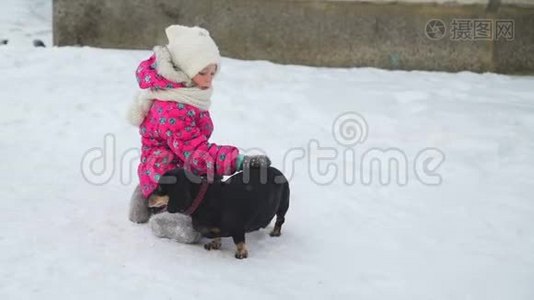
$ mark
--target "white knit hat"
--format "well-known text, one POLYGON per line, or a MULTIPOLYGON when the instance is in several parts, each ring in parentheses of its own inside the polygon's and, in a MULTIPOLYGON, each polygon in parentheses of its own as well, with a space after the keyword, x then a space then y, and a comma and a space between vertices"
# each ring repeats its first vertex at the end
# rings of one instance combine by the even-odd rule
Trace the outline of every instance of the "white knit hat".
POLYGON ((217 72, 220 67, 220 54, 217 46, 206 29, 199 27, 190 27, 179 25, 170 25, 165 31, 169 42, 167 47, 171 55, 172 62, 192 79, 197 74, 204 68, 211 64, 217 64, 217 72))

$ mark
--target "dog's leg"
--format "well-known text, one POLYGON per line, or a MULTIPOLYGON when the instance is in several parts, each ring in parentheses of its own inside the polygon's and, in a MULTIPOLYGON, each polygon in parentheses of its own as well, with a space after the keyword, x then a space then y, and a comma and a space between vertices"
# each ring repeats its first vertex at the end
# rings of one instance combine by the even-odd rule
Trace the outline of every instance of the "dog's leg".
POLYGON ((282 225, 285 221, 285 215, 289 207, 289 187, 286 182, 286 186, 284 188, 284 193, 279 207, 277 212, 277 216, 274 228, 270 233, 271 238, 272 237, 279 237, 281 234, 281 229, 282 225))
MULTIPOLYGON (((221 237, 215 237, 212 241, 204 245, 204 248, 207 250, 218 250, 220 249, 222 244, 221 239, 221 237)), ((214 233, 216 235, 220 234, 220 229, 218 228, 214 228, 210 229, 210 232, 214 233)))
POLYGON ((277 220, 273 229, 270 233, 270 236, 273 237, 277 237, 281 236, 281 223, 277 222, 279 221, 277 220))
POLYGON ((282 225, 285 221, 285 219, 284 215, 281 215, 277 214, 277 218, 273 229, 270 233, 270 236, 273 237, 277 237, 281 236, 281 229, 282 225))
POLYGON ((235 257, 238 259, 243 259, 248 257, 248 251, 245 242, 241 242, 237 244, 236 245, 236 250, 235 257))
POLYGON ((221 239, 220 237, 216 237, 210 242, 205 244, 204 247, 207 250, 218 250, 220 249, 222 244, 221 239))
POLYGON ((248 251, 245 242, 245 234, 244 232, 240 232, 232 235, 232 237, 236 246, 235 258, 239 259, 243 259, 248 257, 248 251))

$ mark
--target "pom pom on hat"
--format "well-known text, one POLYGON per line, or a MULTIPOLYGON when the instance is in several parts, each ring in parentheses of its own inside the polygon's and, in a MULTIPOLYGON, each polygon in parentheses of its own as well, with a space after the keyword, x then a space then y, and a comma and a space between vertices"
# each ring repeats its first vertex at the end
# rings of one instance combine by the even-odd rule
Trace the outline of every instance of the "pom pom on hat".
POLYGON ((179 25, 170 25, 165 31, 169 42, 167 47, 171 55, 171 59, 173 63, 191 78, 198 74, 204 68, 211 64, 216 64, 220 70, 220 54, 217 46, 206 29, 199 27, 190 27, 179 25))

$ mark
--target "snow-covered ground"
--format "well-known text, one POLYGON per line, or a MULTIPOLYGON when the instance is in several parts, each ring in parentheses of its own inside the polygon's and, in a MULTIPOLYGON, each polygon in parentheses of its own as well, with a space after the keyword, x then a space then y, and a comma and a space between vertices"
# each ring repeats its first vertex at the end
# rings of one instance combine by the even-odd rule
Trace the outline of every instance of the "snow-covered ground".
POLYGON ((212 142, 233 144, 245 149, 258 148, 270 155, 274 165, 291 174, 292 201, 282 237, 272 240, 265 230, 247 235, 250 257, 242 262, 233 258, 233 245, 229 238, 220 252, 207 252, 199 245, 185 245, 154 237, 147 226, 132 224, 127 220, 128 200, 137 180, 127 176, 135 173, 135 160, 139 142, 137 131, 125 121, 125 113, 137 88, 134 73, 137 63, 151 54, 147 51, 126 51, 68 47, 56 48, 31 48, 34 37, 51 43, 51 0, 2 0, 0 15, 0 39, 11 39, 9 44, 0 48, 0 189, 4 196, 0 217, 0 299, 218 299, 223 298, 338 299, 534 299, 534 77, 520 77, 491 74, 384 71, 370 68, 334 69, 278 65, 261 61, 252 62, 224 59, 221 75, 216 79, 212 111, 216 127, 212 142), (407 185, 365 183, 370 170, 365 158, 372 151, 389 149, 407 164, 407 185), (333 133, 333 126, 366 125, 368 130, 356 146, 344 144, 360 132, 333 133), (357 174, 353 183, 341 172, 351 165, 357 174), (337 150, 336 159, 316 164, 318 158, 331 155, 337 150), (342 122, 348 112, 358 112, 350 122, 342 122), (429 165, 420 167, 425 155, 431 158, 429 165), (303 156, 291 168, 290 158, 303 156), (99 151, 107 151, 105 167, 99 151), (437 178, 442 184, 426 185, 437 178), (348 153, 354 157, 342 159, 348 153))

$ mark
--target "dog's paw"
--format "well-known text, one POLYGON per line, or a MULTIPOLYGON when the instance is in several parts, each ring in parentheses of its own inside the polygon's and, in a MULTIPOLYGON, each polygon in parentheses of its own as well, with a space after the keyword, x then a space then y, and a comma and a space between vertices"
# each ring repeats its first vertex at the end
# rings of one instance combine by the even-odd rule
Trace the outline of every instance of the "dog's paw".
POLYGON ((235 258, 240 259, 244 259, 248 257, 248 251, 246 249, 239 251, 238 249, 235 254, 235 258))
POLYGON ((214 239, 209 243, 205 244, 204 247, 207 250, 218 250, 220 249, 222 244, 220 239, 214 239))
POLYGON ((277 237, 281 236, 281 227, 279 227, 275 226, 273 230, 271 231, 269 235, 272 237, 277 237))
POLYGON ((236 245, 237 246, 235 254, 235 258, 239 259, 243 259, 248 257, 248 252, 246 246, 247 245, 243 242, 241 242, 236 245))

